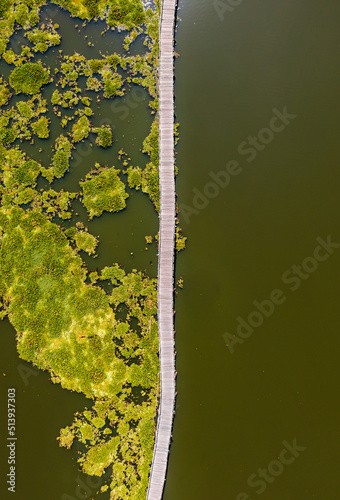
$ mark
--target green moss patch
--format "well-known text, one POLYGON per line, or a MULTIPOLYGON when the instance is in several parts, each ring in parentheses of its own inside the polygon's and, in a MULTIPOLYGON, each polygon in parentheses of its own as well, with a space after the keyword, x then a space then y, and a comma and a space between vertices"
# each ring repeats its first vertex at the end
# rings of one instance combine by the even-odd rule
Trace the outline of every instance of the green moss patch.
POLYGON ((79 142, 88 137, 91 127, 90 128, 90 123, 87 117, 85 116, 80 117, 77 122, 73 124, 72 131, 72 139, 74 143, 79 142))
POLYGON ((11 93, 7 85, 4 81, 2 77, 0 75, 0 107, 8 103, 11 93))
POLYGON ((98 128, 93 128, 93 132, 97 134, 96 143, 99 146, 103 148, 107 148, 111 146, 113 141, 112 138, 112 131, 111 127, 107 125, 103 125, 102 127, 98 128))
POLYGON ((45 139, 49 137, 49 119, 45 117, 40 117, 37 121, 32 123, 32 127, 33 133, 39 137, 40 138, 45 139))
POLYGON ((113 168, 104 168, 97 164, 96 165, 98 170, 87 175, 86 180, 80 183, 83 193, 83 202, 88 212, 91 219, 95 216, 100 216, 104 211, 111 212, 116 212, 122 210, 126 207, 125 199, 129 197, 125 190, 125 186, 119 177, 120 170, 113 168))
POLYGON ((50 75, 49 70, 45 69, 40 63, 27 63, 15 68, 10 75, 9 80, 10 85, 14 90, 16 94, 22 93, 27 94, 35 94, 39 92, 42 86, 47 84, 50 80, 50 75))

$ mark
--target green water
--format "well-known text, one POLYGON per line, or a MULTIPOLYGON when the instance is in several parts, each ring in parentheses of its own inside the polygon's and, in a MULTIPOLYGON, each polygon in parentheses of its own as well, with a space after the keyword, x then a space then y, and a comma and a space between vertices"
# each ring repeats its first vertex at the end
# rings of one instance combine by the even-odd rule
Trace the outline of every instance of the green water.
MULTIPOLYGON (((74 412, 92 404, 84 396, 64 390, 58 385, 51 384, 48 373, 35 370, 27 363, 19 359, 16 349, 15 332, 7 319, 0 323, 1 347, 0 351, 1 379, 0 421, 1 425, 0 468, 1 472, 0 499, 15 498, 22 500, 74 500, 96 498, 107 500, 108 493, 97 494, 103 483, 102 479, 81 474, 78 469, 76 448, 70 451, 59 447, 56 440, 61 427, 72 424, 74 412), (7 491, 8 451, 6 446, 7 408, 7 390, 10 386, 16 388, 16 433, 17 437, 16 456, 16 491, 14 495, 7 491)), ((73 222, 83 221, 91 233, 99 237, 98 258, 94 259, 80 252, 90 271, 118 262, 128 272, 134 269, 145 270, 151 278, 157 276, 157 245, 146 245, 145 236, 158 233, 158 217, 149 198, 140 191, 131 190, 127 187, 129 195, 126 209, 116 214, 106 214, 89 222, 84 207, 75 200, 73 222)), ((131 159, 132 165, 144 167, 148 157, 141 153, 143 139, 148 135, 152 119, 148 105, 149 100, 146 90, 133 86, 124 97, 111 100, 101 98, 99 104, 95 103, 97 95, 93 92, 94 125, 109 124, 113 128, 114 146, 106 150, 91 145, 94 139, 78 144, 74 152, 70 170, 63 179, 53 183, 52 188, 79 191, 79 183, 97 162, 123 169, 117 157, 118 149, 123 148, 131 159)), ((59 49, 70 55, 77 51, 89 58, 100 57, 100 52, 120 52, 125 34, 109 32, 101 37, 100 33, 104 28, 104 23, 89 23, 79 34, 74 25, 81 27, 81 20, 71 19, 67 13, 52 7, 44 8, 45 15, 60 25, 61 45, 48 51, 42 58, 52 69, 58 64, 59 49), (95 43, 95 47, 88 47, 88 41, 95 43)), ((36 139, 33 146, 28 143, 22 145, 30 156, 48 166, 52 147, 56 137, 62 132, 58 119, 51 112, 51 137, 47 140, 36 139), (44 151, 39 154, 40 146, 44 151)), ((131 54, 144 51, 141 41, 131 48, 131 54)), ((47 86, 42 97, 49 99, 53 90, 52 86, 47 86)), ((16 40, 20 40, 20 32, 11 43, 12 50, 18 50, 16 40)), ((6 64, 2 64, 0 70, 7 77, 10 71, 6 64)), ((40 179, 38 187, 46 187, 47 183, 40 179)))
POLYGON ((292 266, 304 264, 310 270, 314 264, 310 258, 318 245, 317 239, 331 237, 340 244, 340 121, 340 4, 335 1, 279 1, 273 0, 230 2, 239 5, 220 20, 211 0, 182 0, 180 4, 176 51, 181 55, 176 61, 176 118, 182 126, 177 159, 180 170, 177 186, 178 202, 193 207, 194 189, 213 194, 210 172, 225 171, 228 161, 238 161, 238 175, 230 177, 230 183, 201 210, 186 220, 182 213, 181 224, 188 239, 187 250, 177 258, 177 275, 185 278, 184 288, 176 301, 177 404, 173 438, 164 500, 248 499, 279 500, 338 500, 340 487, 339 473, 340 419, 339 389, 340 319, 339 297, 340 249, 336 249, 314 272, 304 274, 298 289, 293 292, 294 283, 283 283, 282 274, 287 282, 293 276, 292 266), (255 309, 253 302, 267 300, 274 289, 280 289, 286 298, 242 344, 236 344, 232 354, 227 347, 223 337, 224 332, 236 333, 238 315, 246 320, 255 309), (263 131, 274 116, 272 109, 282 112, 286 105, 288 113, 297 116, 248 162, 252 155, 238 153, 238 146, 250 136, 272 137, 263 131), (296 458, 286 451, 283 456, 292 463, 277 463, 286 441, 291 444, 295 441, 303 449, 296 458), (269 479, 259 484, 259 469, 269 469, 269 479))

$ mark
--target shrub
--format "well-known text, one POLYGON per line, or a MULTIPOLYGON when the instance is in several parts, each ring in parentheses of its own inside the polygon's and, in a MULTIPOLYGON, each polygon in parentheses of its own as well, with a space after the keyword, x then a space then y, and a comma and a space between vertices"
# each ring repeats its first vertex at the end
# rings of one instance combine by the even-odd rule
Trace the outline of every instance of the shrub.
POLYGON ((0 143, 3 144, 11 144, 16 138, 16 134, 13 129, 11 129, 3 127, 3 128, 0 129, 0 143))
POLYGON ((90 126, 88 118, 85 116, 83 116, 73 125, 72 130, 72 138, 74 142, 78 142, 88 137, 90 130, 90 126))
POLYGON ((28 9, 27 5, 23 4, 20 4, 16 9, 15 15, 17 23, 23 26, 27 23, 28 19, 28 9))
POLYGON ((0 17, 5 17, 5 15, 9 9, 13 2, 10 0, 0 0, 0 17))
POLYGON ((63 150, 58 150, 54 155, 52 160, 53 170, 55 177, 59 178, 63 177, 63 176, 68 169, 69 167, 69 155, 63 150))
POLYGON ((159 175, 158 168, 154 165, 152 163, 148 163, 146 167, 142 173, 142 191, 148 194, 151 200, 154 204, 158 212, 160 208, 159 191, 159 175))
POLYGON ((6 84, 2 78, 1 76, 0 78, 0 107, 6 104, 7 104, 8 101, 11 95, 11 94, 6 84))
POLYGON ((123 95, 124 93, 121 89, 121 88, 123 84, 123 79, 121 75, 117 73, 114 74, 109 76, 108 78, 104 79, 104 96, 108 98, 113 96, 114 95, 123 95))
POLYGON ((27 63, 17 67, 11 73, 9 78, 9 82, 16 94, 22 93, 27 94, 35 94, 39 92, 42 86, 47 84, 49 82, 50 76, 49 70, 47 70, 39 63, 27 63))
POLYGON ((128 183, 130 188, 133 188, 137 190, 139 189, 142 182, 142 171, 140 167, 135 168, 131 166, 127 169, 126 173, 128 174, 128 183))
POLYGON ((142 2, 134 0, 111 0, 107 23, 111 26, 122 26, 129 30, 142 24, 145 22, 145 14, 142 2))
POLYGON ((36 11, 32 10, 31 10, 28 17, 30 25, 32 26, 36 26, 34 25, 38 24, 40 17, 39 19, 39 15, 36 11))
POLYGON ((45 117, 40 117, 36 122, 32 123, 32 129, 35 135, 36 135, 40 138, 45 139, 49 137, 49 119, 45 117))
POLYGON ((97 59, 90 59, 88 62, 89 65, 93 73, 98 73, 102 70, 103 66, 104 68, 105 60, 97 59))
POLYGON ((110 126, 106 125, 99 128, 95 128, 94 127, 93 132, 97 134, 96 143, 97 145, 102 147, 105 148, 110 147, 112 144, 112 130, 110 126))
POLYGON ((113 212, 119 211, 125 208, 126 204, 125 199, 129 196, 125 191, 124 183, 119 178, 119 171, 113 167, 108 169, 103 169, 101 173, 93 177, 89 176, 85 182, 79 182, 83 190, 83 202, 89 214, 90 218, 94 216, 100 216, 104 211, 113 212))

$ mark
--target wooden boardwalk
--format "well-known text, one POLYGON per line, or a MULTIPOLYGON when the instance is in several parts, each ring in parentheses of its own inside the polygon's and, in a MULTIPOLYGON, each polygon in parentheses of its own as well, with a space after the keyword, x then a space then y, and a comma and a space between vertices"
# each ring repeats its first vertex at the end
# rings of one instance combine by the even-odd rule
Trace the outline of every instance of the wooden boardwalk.
POLYGON ((169 450, 171 439, 175 400, 175 373, 174 316, 173 302, 174 292, 174 261, 175 239, 175 186, 174 163, 174 39, 175 17, 177 4, 177 0, 163 0, 162 15, 160 29, 159 89, 159 140, 160 162, 159 170, 160 182, 160 232, 158 262, 158 319, 160 351, 161 392, 155 444, 147 496, 147 500, 161 500, 165 482, 169 450))

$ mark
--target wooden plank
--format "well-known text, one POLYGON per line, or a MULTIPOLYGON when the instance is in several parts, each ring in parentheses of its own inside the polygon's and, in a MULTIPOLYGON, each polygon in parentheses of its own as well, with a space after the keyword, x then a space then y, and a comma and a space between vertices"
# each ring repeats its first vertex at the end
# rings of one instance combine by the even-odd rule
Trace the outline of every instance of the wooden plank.
POLYGON ((160 28, 159 84, 159 146, 160 162, 159 169, 160 191, 160 209, 159 224, 160 234, 158 256, 158 319, 160 354, 160 365, 161 385, 159 410, 153 458, 147 495, 147 500, 162 500, 168 460, 168 456, 171 440, 175 401, 175 363, 174 340, 174 309, 173 304, 174 282, 175 207, 174 144, 174 38, 175 16, 177 0, 163 0, 160 28))

